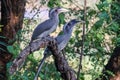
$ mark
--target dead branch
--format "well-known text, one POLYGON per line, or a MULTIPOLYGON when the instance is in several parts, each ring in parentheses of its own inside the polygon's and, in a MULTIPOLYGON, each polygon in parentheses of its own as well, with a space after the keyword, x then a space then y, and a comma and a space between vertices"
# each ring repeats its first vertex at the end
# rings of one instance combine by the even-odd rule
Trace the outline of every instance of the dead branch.
POLYGON ((9 73, 12 74, 17 71, 21 66, 22 68, 22 65, 29 54, 40 49, 41 47, 41 46, 45 45, 43 46, 47 46, 49 41, 52 41, 54 39, 50 37, 47 37, 41 40, 39 40, 39 39, 33 42, 29 45, 23 50, 21 52, 15 60, 14 60, 12 65, 9 70, 9 73))
POLYGON ((79 53, 80 55, 79 59, 80 63, 79 61, 79 66, 77 76, 77 80, 79 80, 80 74, 82 67, 82 59, 84 52, 84 47, 85 37, 85 33, 86 23, 85 25, 86 21, 86 2, 87 4, 86 0, 84 0, 84 19, 85 23, 83 25, 83 30, 82 39, 82 43, 81 52, 79 53))
POLYGON ((54 57, 55 64, 57 69, 61 74, 61 77, 65 80, 76 80, 75 74, 73 70, 72 70, 68 64, 67 60, 65 58, 62 54, 58 53, 58 50, 56 40, 50 37, 48 38, 49 37, 46 38, 41 40, 37 40, 33 42, 25 48, 13 62, 12 66, 10 68, 10 72, 9 70, 10 74, 13 74, 15 71, 16 73, 16 71, 24 62, 27 57, 30 53, 31 52, 33 52, 40 49, 41 45, 45 44, 43 45, 48 46, 48 49, 49 47, 54 57))
POLYGON ((61 73, 61 77, 65 80, 76 80, 76 77, 74 72, 68 64, 68 63, 64 56, 60 53, 58 53, 58 50, 56 41, 55 40, 51 42, 50 42, 48 46, 52 53, 54 57, 55 67, 56 65, 57 70, 61 73))

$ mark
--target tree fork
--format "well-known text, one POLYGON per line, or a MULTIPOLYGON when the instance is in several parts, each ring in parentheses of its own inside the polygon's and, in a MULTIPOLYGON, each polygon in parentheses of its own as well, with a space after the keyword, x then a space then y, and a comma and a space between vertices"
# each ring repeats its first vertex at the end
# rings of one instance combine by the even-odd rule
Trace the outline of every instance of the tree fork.
POLYGON ((65 80, 77 80, 74 72, 69 65, 67 61, 64 56, 60 53, 58 53, 58 50, 56 41, 51 41, 53 42, 50 42, 48 46, 49 46, 49 48, 51 51, 54 57, 55 67, 56 65, 57 70, 61 73, 61 77, 65 80))

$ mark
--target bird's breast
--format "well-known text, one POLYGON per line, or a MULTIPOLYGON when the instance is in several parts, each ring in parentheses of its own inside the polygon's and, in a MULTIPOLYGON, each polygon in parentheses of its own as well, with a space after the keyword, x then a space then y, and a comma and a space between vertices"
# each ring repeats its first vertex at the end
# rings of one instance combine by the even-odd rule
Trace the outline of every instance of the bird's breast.
POLYGON ((51 29, 49 30, 44 31, 44 32, 40 35, 37 37, 40 38, 47 36, 51 33, 56 29, 57 25, 55 25, 57 24, 53 25, 51 29))
POLYGON ((55 31, 56 27, 57 29, 57 24, 53 25, 53 26, 50 30, 51 32, 50 33, 54 31, 55 31))

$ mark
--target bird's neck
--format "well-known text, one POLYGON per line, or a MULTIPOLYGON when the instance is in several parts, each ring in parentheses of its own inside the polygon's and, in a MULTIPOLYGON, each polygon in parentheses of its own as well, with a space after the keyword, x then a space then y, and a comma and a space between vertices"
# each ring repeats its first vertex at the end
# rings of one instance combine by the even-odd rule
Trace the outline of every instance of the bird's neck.
POLYGON ((73 30, 72 28, 71 30, 67 30, 63 31, 65 33, 63 34, 70 35, 71 35, 73 30))
POLYGON ((72 33, 71 32, 67 32, 63 34, 68 38, 70 38, 72 33))
POLYGON ((56 21, 59 22, 59 16, 58 15, 56 16, 51 16, 50 19, 56 22, 56 21))

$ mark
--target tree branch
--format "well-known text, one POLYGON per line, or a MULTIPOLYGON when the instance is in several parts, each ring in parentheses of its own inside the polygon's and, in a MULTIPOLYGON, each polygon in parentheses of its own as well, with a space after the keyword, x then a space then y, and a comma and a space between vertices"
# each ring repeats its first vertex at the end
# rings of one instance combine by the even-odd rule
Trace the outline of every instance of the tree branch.
POLYGON ((76 80, 75 74, 73 70, 72 70, 68 64, 68 63, 64 56, 60 53, 58 53, 58 51, 57 44, 55 39, 50 37, 46 37, 46 38, 41 40, 37 40, 33 42, 25 48, 13 62, 12 66, 10 67, 10 71, 9 71, 12 75, 19 67, 20 66, 21 66, 27 57, 30 53, 31 52, 35 52, 33 51, 39 50, 42 45, 48 46, 48 47, 51 51, 54 57, 55 64, 57 69, 61 74, 61 77, 65 80, 76 80))
POLYGON ((29 45, 23 50, 22 51, 19 55, 13 62, 12 66, 10 68, 9 73, 12 74, 18 70, 16 69, 20 69, 18 68, 22 67, 22 65, 29 54, 40 49, 41 47, 41 46, 45 45, 43 46, 47 46, 49 41, 52 41, 54 39, 50 37, 47 37, 41 40, 39 40, 39 39, 33 42, 29 45))
MULTIPOLYGON (((83 29, 82 42, 81 52, 79 53, 80 55, 79 62, 80 60, 79 65, 77 76, 77 80, 79 80, 80 74, 80 69, 82 69, 82 57, 84 53, 84 47, 85 35, 85 30, 86 24, 84 22, 83 27, 83 29)), ((86 23, 86 2, 87 4, 86 0, 84 0, 84 20, 86 23)))
POLYGON ((55 40, 51 42, 50 42, 48 46, 48 47, 51 51, 54 57, 55 67, 56 65, 57 70, 61 73, 61 77, 65 80, 76 80, 75 73, 74 72, 68 64, 68 63, 64 56, 60 53, 58 53, 58 50, 56 41, 55 40))

